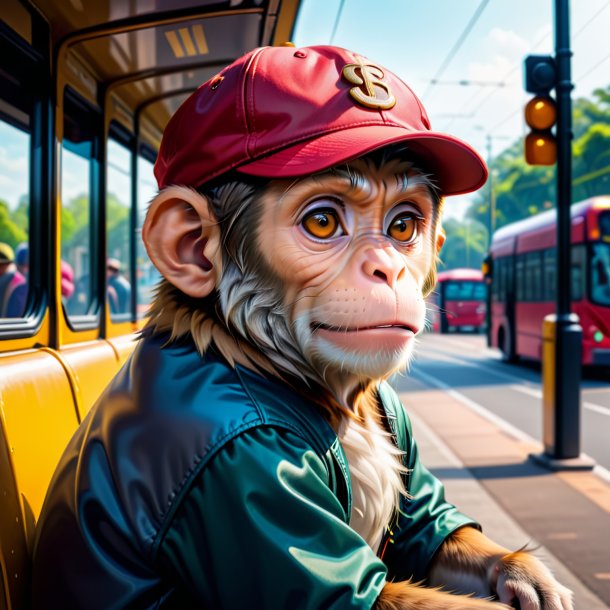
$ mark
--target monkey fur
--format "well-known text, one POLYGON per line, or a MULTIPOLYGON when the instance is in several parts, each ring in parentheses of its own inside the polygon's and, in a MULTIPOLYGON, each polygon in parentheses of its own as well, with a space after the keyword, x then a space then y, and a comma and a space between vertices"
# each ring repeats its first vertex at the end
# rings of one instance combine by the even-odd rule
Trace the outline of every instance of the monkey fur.
MULTIPOLYGON (((434 287, 437 256, 445 238, 439 220, 442 203, 432 177, 405 160, 402 152, 390 147, 307 179, 269 181, 235 174, 198 191, 185 187, 167 187, 153 200, 142 232, 150 257, 164 276, 150 311, 149 332, 170 334, 172 339, 190 335, 201 354, 213 347, 229 362, 278 379, 296 388, 306 388, 336 431, 347 456, 353 488, 352 526, 376 552, 385 528, 401 496, 409 493, 402 483, 399 453, 381 423, 374 390, 378 383, 408 366, 414 344, 361 347, 352 328, 362 328, 374 308, 397 308, 415 335, 424 327, 425 297, 434 287), (415 231, 409 243, 387 239, 388 208, 402 213, 396 230, 415 231), (376 294, 373 300, 353 277, 364 272, 376 294), (335 232, 328 237, 323 233, 336 224, 335 232), (306 233, 311 224, 314 235, 306 233)), ((461 527, 447 538, 434 557, 426 583, 387 582, 375 605, 376 610, 498 609, 519 602, 521 610, 571 610, 571 593, 556 581, 544 564, 524 550, 512 552, 492 542, 474 527, 461 527)))

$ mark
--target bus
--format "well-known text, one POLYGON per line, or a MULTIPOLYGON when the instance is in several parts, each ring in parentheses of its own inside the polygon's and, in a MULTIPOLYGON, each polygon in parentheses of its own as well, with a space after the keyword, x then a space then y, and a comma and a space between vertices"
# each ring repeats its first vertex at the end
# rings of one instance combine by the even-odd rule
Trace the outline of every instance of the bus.
POLYGON ((433 314, 432 330, 445 334, 451 331, 469 330, 478 331, 484 326, 486 315, 487 288, 484 279, 483 274, 480 270, 469 268, 458 268, 450 270, 439 272, 432 306, 433 314))
MULTIPOLYGON (((513 361, 521 357, 540 361, 542 352, 542 324, 545 316, 555 312, 556 294, 556 214, 554 209, 506 226, 494 233, 487 261, 491 283, 491 300, 487 345, 499 348, 505 361, 513 361)), ((610 365, 610 196, 599 196, 571 205, 571 311, 578 315, 583 332, 582 365, 610 365)))
POLYGON ((169 2, 1 0, 0 11, 0 353, 0 608, 27 608, 29 558, 34 528, 51 477, 68 440, 111 378, 133 350, 136 333, 143 325, 151 293, 158 278, 139 237, 146 206, 157 190, 152 170, 165 123, 186 97, 233 60, 258 46, 280 44, 289 40, 299 5, 299 0, 258 0, 254 2, 176 0, 169 2))

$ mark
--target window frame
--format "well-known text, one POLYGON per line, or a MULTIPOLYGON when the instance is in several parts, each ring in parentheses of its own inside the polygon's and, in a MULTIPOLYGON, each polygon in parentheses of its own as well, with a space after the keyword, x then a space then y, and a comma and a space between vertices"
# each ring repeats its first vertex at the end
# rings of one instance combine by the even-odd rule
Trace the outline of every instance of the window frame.
MULTIPOLYGON (((137 240, 141 240, 141 232, 138 223, 138 215, 140 211, 140 182, 142 179, 139 167, 137 173, 137 181, 135 185, 136 193, 135 197, 136 201, 134 208, 134 220, 133 231, 135 248, 133 252, 135 258, 134 263, 134 283, 131 285, 136 289, 132 291, 132 298, 134 299, 135 315, 137 321, 144 320, 147 316, 147 312, 138 313, 139 303, 140 286, 137 280, 138 266, 137 258, 138 256, 138 247, 137 240)), ((135 160, 136 164, 141 160, 149 163, 154 167, 156 159, 156 154, 150 146, 144 142, 140 142, 138 154, 135 160)))
MULTIPOLYGON (((41 337, 43 321, 48 312, 53 269, 47 253, 51 248, 52 238, 49 231, 52 215, 49 193, 52 177, 54 106, 51 101, 51 88, 48 26, 36 12, 29 11, 32 21, 32 45, 22 38, 0 21, 0 53, 18 58, 14 61, 6 60, 4 68, 17 83, 11 94, 10 88, 1 87, 3 108, 0 112, 0 120, 11 126, 24 132, 29 136, 28 159, 29 166, 28 185, 29 204, 27 241, 30 266, 28 277, 28 292, 23 316, 16 318, 3 318, 0 324, 0 341, 21 340, 33 340, 47 345, 51 340, 46 329, 41 337), (28 116, 28 122, 21 119, 19 115, 28 116), (12 65, 17 66, 14 72, 9 72, 12 65)), ((4 345, 0 345, 0 351, 5 350, 4 345)))
MULTIPOLYGON (((70 330, 76 332, 95 329, 100 327, 101 322, 103 299, 101 295, 106 294, 101 288, 101 282, 105 280, 101 271, 100 264, 105 253, 102 252, 104 241, 101 231, 105 231, 105 223, 102 219, 102 211, 106 207, 101 205, 102 190, 100 186, 101 180, 105 179, 102 165, 104 161, 102 157, 103 119, 102 111, 91 103, 69 85, 65 85, 63 92, 63 114, 61 118, 65 129, 66 106, 73 104, 77 111, 90 115, 92 128, 91 155, 88 160, 89 168, 89 264, 91 297, 86 314, 70 315, 62 302, 63 319, 70 330)), ((62 170, 58 178, 59 182, 58 189, 61 194, 62 210, 64 206, 63 177, 63 157, 61 163, 62 170)), ((65 133, 60 148, 62 156, 64 147, 70 150, 70 146, 65 144, 65 133)), ((64 236, 60 234, 60 242, 58 246, 61 255, 64 236)))
MULTIPOLYGON (((106 303, 111 324, 136 321, 136 302, 137 296, 134 289, 136 274, 136 239, 137 201, 134 201, 134 183, 137 178, 137 171, 134 176, 134 160, 135 136, 113 118, 110 122, 105 144, 106 152, 105 160, 106 166, 105 176, 106 186, 104 193, 107 201, 108 193, 108 169, 109 165, 108 154, 108 143, 112 140, 125 149, 129 156, 129 193, 128 240, 129 256, 126 262, 127 268, 127 278, 131 286, 131 294, 128 312, 114 313, 110 312, 109 302, 106 303)), ((108 232, 107 227, 108 221, 107 208, 105 205, 105 213, 104 224, 106 251, 107 247, 108 232)), ((108 257, 108 251, 105 256, 108 257)))

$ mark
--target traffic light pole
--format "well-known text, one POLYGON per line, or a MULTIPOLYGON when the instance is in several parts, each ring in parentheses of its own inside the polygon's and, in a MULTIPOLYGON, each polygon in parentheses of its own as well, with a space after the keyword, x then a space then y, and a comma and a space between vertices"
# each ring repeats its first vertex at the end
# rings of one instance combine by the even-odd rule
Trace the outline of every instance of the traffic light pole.
POLYGON ((571 55, 569 35, 569 17, 568 8, 569 0, 555 0, 555 44, 557 72, 556 98, 557 110, 557 248, 558 273, 557 278, 557 312, 558 322, 567 318, 571 310, 570 259, 571 225, 570 209, 571 201, 571 181, 572 115, 571 93, 573 86, 571 79, 571 55))
POLYGON ((557 74, 556 87, 557 122, 556 128, 557 150, 557 298, 556 315, 545 318, 543 330, 543 380, 544 424, 544 453, 532 457, 553 469, 590 469, 594 464, 580 452, 580 425, 581 403, 580 389, 582 360, 582 329, 577 316, 571 313, 571 181, 572 146, 571 61, 569 19, 569 0, 555 0, 555 45, 557 74))

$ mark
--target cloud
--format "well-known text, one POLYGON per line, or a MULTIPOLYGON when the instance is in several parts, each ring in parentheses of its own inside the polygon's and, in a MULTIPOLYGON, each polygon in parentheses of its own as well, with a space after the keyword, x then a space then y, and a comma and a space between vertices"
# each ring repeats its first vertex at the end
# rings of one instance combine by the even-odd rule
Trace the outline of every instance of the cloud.
POLYGON ((484 44, 485 52, 483 61, 477 61, 470 63, 468 67, 469 77, 474 80, 506 81, 512 85, 522 86, 522 64, 525 56, 533 52, 540 53, 550 52, 552 41, 550 24, 546 24, 542 27, 538 28, 530 40, 525 38, 513 30, 496 27, 492 28, 486 36, 484 44))
POLYGON ((496 47, 498 51, 502 51, 507 56, 511 57, 513 60, 525 54, 528 50, 530 46, 529 42, 512 30, 507 30, 497 27, 492 28, 487 37, 490 42, 496 47))
POLYGON ((26 155, 20 155, 10 156, 6 148, 0 146, 0 198, 8 202, 11 208, 16 206, 21 196, 29 190, 29 161, 26 155))

